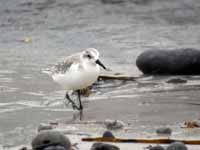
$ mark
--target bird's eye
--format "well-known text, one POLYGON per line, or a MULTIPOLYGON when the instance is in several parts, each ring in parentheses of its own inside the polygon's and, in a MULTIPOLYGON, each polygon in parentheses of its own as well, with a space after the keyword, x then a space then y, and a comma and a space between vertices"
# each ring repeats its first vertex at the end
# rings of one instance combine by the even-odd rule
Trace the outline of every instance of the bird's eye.
POLYGON ((92 58, 91 55, 88 54, 87 56, 90 60, 92 58))

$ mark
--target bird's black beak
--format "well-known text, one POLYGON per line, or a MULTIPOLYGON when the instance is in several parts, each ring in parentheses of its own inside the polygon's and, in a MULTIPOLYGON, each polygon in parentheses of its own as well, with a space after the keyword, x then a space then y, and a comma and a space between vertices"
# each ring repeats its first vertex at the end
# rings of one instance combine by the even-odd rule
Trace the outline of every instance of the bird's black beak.
POLYGON ((103 69, 107 70, 107 69, 102 63, 100 60, 96 60, 96 63, 102 67, 103 69))

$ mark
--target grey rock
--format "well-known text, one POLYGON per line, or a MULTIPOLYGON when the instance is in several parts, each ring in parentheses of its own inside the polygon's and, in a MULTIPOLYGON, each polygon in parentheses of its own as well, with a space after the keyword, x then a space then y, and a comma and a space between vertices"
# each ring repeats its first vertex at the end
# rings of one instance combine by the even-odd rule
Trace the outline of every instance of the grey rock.
POLYGON ((148 149, 151 150, 165 150, 165 148, 159 145, 155 145, 157 146, 152 146, 148 149))
POLYGON ((94 143, 91 148, 90 150, 120 150, 117 146, 109 144, 101 143, 94 143))
POLYGON ((51 146, 61 146, 65 148, 65 150, 70 150, 71 148, 71 143, 69 139, 63 134, 61 132, 50 130, 44 130, 46 131, 42 131, 37 134, 39 135, 35 135, 37 136, 33 138, 32 142, 31 146, 32 144, 32 149, 35 150, 44 150, 42 149, 47 148, 51 146))
POLYGON ((104 132, 102 137, 109 138, 114 138, 114 136, 112 132, 110 131, 106 131, 104 132))
POLYGON ((196 75, 200 74, 200 50, 195 49, 191 48, 186 48, 184 49, 164 50, 152 50, 146 51, 141 54, 137 57, 136 64, 139 69, 140 70, 145 74, 151 74, 156 75, 154 74, 175 75, 196 75))
POLYGON ((168 127, 160 127, 162 128, 158 128, 156 131, 157 134, 164 134, 171 135, 172 131, 172 129, 168 127))
POLYGON ((165 150, 188 150, 188 149, 185 145, 184 143, 179 142, 175 142, 171 144, 167 147, 167 149, 165 150))

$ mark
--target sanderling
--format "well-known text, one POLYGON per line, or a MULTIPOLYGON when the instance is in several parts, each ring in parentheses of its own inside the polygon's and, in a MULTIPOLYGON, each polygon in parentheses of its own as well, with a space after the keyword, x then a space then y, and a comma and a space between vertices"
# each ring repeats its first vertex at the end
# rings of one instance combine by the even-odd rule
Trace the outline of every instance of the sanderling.
POLYGON ((44 71, 44 72, 49 74, 52 76, 53 80, 59 84, 67 91, 66 94, 65 98, 71 103, 74 109, 82 110, 83 108, 80 95, 80 90, 86 88, 94 83, 97 79, 100 73, 100 66, 104 69, 106 70, 106 68, 101 62, 99 59, 99 51, 93 48, 89 48, 79 53, 76 53, 72 55, 65 58, 64 61, 58 63, 52 67, 48 70, 44 71), (70 91, 74 91, 77 92, 79 103, 79 108, 70 97, 69 94, 70 91))

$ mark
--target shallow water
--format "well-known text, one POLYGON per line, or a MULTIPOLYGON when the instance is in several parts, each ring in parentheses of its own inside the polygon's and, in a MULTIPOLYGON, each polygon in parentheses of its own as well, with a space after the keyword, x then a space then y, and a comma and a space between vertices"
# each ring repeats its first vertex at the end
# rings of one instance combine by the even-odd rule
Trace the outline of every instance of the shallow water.
MULTIPOLYGON (((200 118, 199 110, 200 106, 199 95, 200 83, 200 76, 179 76, 189 81, 183 84, 169 84, 165 82, 173 77, 170 76, 142 77, 142 73, 136 68, 135 61, 138 55, 143 51, 150 49, 170 49, 188 47, 199 48, 200 30, 200 4, 198 0, 186 1, 164 1, 150 0, 146 3, 137 3, 134 1, 127 1, 123 3, 109 4, 104 4, 99 0, 94 1, 90 0, 79 0, 73 1, 57 0, 41 0, 37 1, 29 0, 1 0, 0 5, 0 115, 0 145, 9 148, 23 144, 28 144, 36 133, 36 129, 41 122, 46 123, 50 121, 65 121, 73 123, 75 112, 69 107, 66 108, 63 104, 64 91, 45 74, 41 72, 42 69, 54 63, 64 56, 77 52, 87 47, 94 47, 100 50, 102 61, 110 68, 115 71, 123 72, 127 72, 136 77, 141 76, 136 81, 122 83, 117 81, 112 82, 100 83, 95 87, 92 94, 89 98, 85 98, 83 120, 86 121, 101 121, 107 119, 118 119, 130 124, 130 132, 119 132, 119 135, 128 136, 149 136, 153 135, 156 128, 162 126, 171 126, 174 130, 174 135, 177 137, 199 138, 199 134, 193 134, 197 131, 191 133, 180 128, 181 124, 186 120, 191 120, 200 118)), ((91 130, 84 126, 77 126, 78 130, 93 133, 93 129, 100 134, 106 129, 104 128, 98 129, 96 125, 91 130)))

